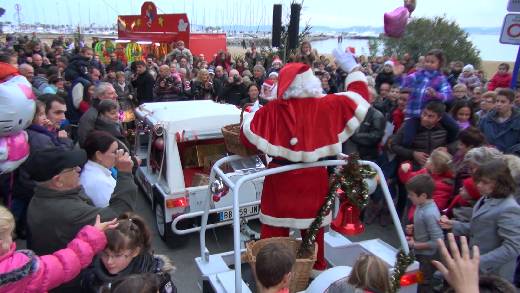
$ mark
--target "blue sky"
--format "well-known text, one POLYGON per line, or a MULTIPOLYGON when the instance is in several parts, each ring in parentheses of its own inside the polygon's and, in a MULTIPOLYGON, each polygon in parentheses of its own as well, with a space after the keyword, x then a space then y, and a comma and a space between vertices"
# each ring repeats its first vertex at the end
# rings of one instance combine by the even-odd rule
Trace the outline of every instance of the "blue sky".
MULTIPOLYGON (((139 14, 142 1, 132 0, 86 0, 82 1, 72 0, 1 0, 0 5, 7 11, 0 21, 16 21, 15 5, 19 3, 22 22, 31 23, 39 22, 43 23, 85 25, 92 23, 103 25, 113 25, 118 14, 139 14)), ((284 4, 284 17, 288 12, 291 0, 278 1, 272 0, 155 0, 159 13, 173 13, 186 12, 192 23, 206 25, 228 25, 237 23, 247 25, 271 24, 272 12, 272 5, 278 3, 284 4)), ((314 26, 344 27, 361 25, 382 26, 384 13, 402 5, 402 0, 304 0, 301 23, 308 21, 314 26)), ((494 27, 501 26, 506 12, 507 0, 417 0, 417 8, 413 16, 422 17, 445 16, 450 19, 456 21, 463 27, 494 27)))

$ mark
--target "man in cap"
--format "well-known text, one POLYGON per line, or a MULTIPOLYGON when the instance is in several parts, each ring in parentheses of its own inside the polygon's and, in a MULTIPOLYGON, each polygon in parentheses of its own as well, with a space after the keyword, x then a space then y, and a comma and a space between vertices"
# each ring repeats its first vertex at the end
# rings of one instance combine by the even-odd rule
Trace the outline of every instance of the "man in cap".
POLYGON ((29 231, 28 247, 35 251, 37 255, 47 255, 65 247, 74 237, 81 227, 95 222, 96 215, 100 215, 103 222, 115 218, 122 213, 133 210, 137 194, 137 190, 131 173, 133 164, 128 154, 118 150, 115 168, 119 169, 116 186, 108 207, 104 208, 97 208, 85 194, 79 180, 79 175, 81 168, 87 161, 87 156, 85 150, 68 150, 44 149, 33 154, 29 160, 31 168, 29 172, 31 177, 36 183, 34 195, 28 207, 27 220, 29 231))

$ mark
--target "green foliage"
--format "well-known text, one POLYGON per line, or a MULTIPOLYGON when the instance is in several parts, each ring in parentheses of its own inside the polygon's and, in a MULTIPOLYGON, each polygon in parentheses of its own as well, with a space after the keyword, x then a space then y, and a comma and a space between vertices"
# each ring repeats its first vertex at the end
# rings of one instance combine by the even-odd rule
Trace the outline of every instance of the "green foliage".
POLYGON ((279 53, 278 53, 284 61, 284 63, 288 60, 289 56, 293 55, 297 53, 302 42, 306 40, 308 40, 312 26, 308 23, 307 23, 304 28, 304 29, 299 32, 298 39, 298 43, 295 49, 287 50, 286 49, 288 45, 288 28, 289 24, 284 25, 282 26, 281 35, 281 46, 279 49, 279 53))
POLYGON ((370 38, 368 41, 368 42, 369 55, 372 57, 377 56, 382 43, 382 40, 377 38, 370 38))
POLYGON ((436 17, 432 19, 428 18, 415 18, 408 23, 404 36, 398 39, 385 37, 383 38, 384 46, 384 53, 389 56, 394 54, 401 55, 405 53, 410 53, 412 57, 416 59, 430 50, 435 48, 442 49, 446 56, 448 62, 458 60, 463 62, 472 64, 476 67, 480 66, 481 61, 480 52, 469 39, 468 33, 461 29, 455 21, 450 21, 442 17, 436 17))

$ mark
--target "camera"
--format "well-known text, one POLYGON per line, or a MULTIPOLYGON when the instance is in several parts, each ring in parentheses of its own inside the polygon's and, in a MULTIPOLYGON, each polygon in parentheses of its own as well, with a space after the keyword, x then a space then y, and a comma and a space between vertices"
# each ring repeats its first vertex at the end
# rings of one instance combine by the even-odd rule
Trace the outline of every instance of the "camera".
POLYGON ((234 75, 233 78, 233 82, 236 83, 240 82, 240 79, 238 75, 234 75))

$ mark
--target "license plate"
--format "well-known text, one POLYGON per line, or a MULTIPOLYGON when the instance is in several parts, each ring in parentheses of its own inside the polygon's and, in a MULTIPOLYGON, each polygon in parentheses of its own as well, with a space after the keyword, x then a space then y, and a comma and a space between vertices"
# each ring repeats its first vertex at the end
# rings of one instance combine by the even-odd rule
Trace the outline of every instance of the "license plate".
MULTIPOLYGON (((258 204, 253 206, 248 206, 239 208, 239 216, 241 217, 245 217, 252 216, 258 214, 260 209, 258 204)), ((223 211, 218 213, 218 217, 220 222, 231 220, 233 217, 233 210, 231 209, 229 210, 223 211)))

